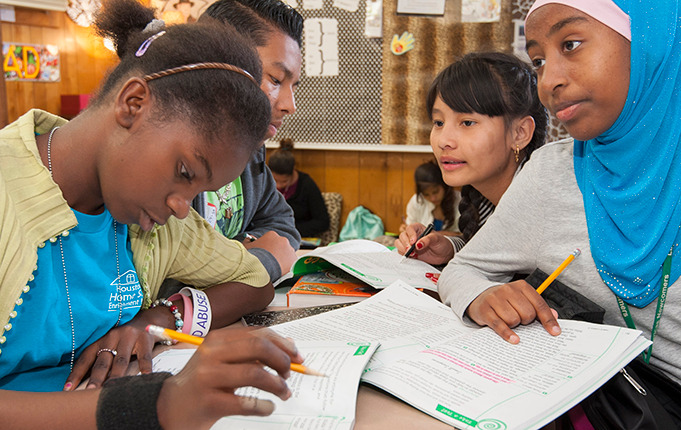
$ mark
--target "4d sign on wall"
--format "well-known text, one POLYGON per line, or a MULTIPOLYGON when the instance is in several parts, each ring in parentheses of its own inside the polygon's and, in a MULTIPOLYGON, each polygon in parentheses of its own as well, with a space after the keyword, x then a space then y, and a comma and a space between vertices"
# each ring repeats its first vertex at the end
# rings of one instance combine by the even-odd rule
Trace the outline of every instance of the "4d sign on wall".
POLYGON ((60 79, 59 53, 57 45, 36 45, 9 43, 3 43, 3 69, 6 81, 29 81, 52 82, 58 82, 60 79))

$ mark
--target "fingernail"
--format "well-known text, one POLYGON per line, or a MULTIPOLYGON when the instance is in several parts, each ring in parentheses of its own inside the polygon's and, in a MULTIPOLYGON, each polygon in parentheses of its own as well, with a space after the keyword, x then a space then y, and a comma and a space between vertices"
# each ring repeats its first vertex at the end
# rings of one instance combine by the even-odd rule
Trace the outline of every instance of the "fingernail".
POLYGON ((511 344, 515 344, 519 343, 520 340, 518 336, 514 334, 509 337, 509 341, 511 344))
POLYGON ((417 242, 416 248, 420 250, 421 249, 422 249, 424 245, 423 244, 419 242, 418 244, 417 242))
POLYGON ((93 389, 97 388, 95 384, 91 383, 93 384, 88 384, 86 387, 86 389, 93 389))
POLYGON ((554 335, 558 335, 562 332, 559 326, 554 326, 552 327, 551 328, 551 333, 554 335))
POLYGON ((71 382, 67 382, 64 386, 63 391, 70 391, 73 385, 71 382))

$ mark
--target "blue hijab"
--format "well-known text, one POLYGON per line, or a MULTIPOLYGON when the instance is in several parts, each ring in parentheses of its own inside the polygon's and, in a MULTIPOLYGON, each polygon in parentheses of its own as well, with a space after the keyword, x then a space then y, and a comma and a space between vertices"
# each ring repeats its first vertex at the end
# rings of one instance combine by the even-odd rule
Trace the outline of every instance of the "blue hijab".
POLYGON ((575 140, 574 155, 575 174, 583 196, 592 255, 601 278, 615 294, 633 306, 644 307, 657 298, 660 290, 662 264, 670 249, 674 246, 670 285, 680 277, 681 257, 679 249, 681 218, 681 15, 679 0, 650 1, 632 0, 613 0, 631 19, 631 73, 628 94, 623 110, 617 120, 606 132, 594 139, 586 141, 575 140))

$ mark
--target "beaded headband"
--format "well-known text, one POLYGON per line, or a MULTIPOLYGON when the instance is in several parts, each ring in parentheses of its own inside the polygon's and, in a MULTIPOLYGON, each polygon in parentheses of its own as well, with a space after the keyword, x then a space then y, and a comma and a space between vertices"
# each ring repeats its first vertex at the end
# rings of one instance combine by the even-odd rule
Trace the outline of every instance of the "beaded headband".
POLYGON ((196 63, 172 68, 146 75, 142 77, 146 82, 167 76, 183 72, 204 69, 223 69, 238 73, 250 79, 255 85, 259 87, 259 85, 252 75, 247 71, 239 67, 226 63, 206 62, 204 63, 196 63))

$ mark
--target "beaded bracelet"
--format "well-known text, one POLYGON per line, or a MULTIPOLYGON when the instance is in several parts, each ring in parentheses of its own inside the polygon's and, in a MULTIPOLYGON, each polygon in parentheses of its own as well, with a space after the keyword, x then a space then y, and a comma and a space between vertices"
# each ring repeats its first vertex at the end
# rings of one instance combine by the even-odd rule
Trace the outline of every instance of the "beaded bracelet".
MULTIPOLYGON (((160 305, 163 305, 169 308, 175 319, 175 327, 176 331, 181 332, 184 324, 181 314, 179 311, 177 306, 173 304, 173 302, 164 298, 160 298, 151 303, 151 308, 154 308, 160 305)), ((164 340, 160 342, 166 345, 173 345, 177 341, 169 340, 164 340)))

